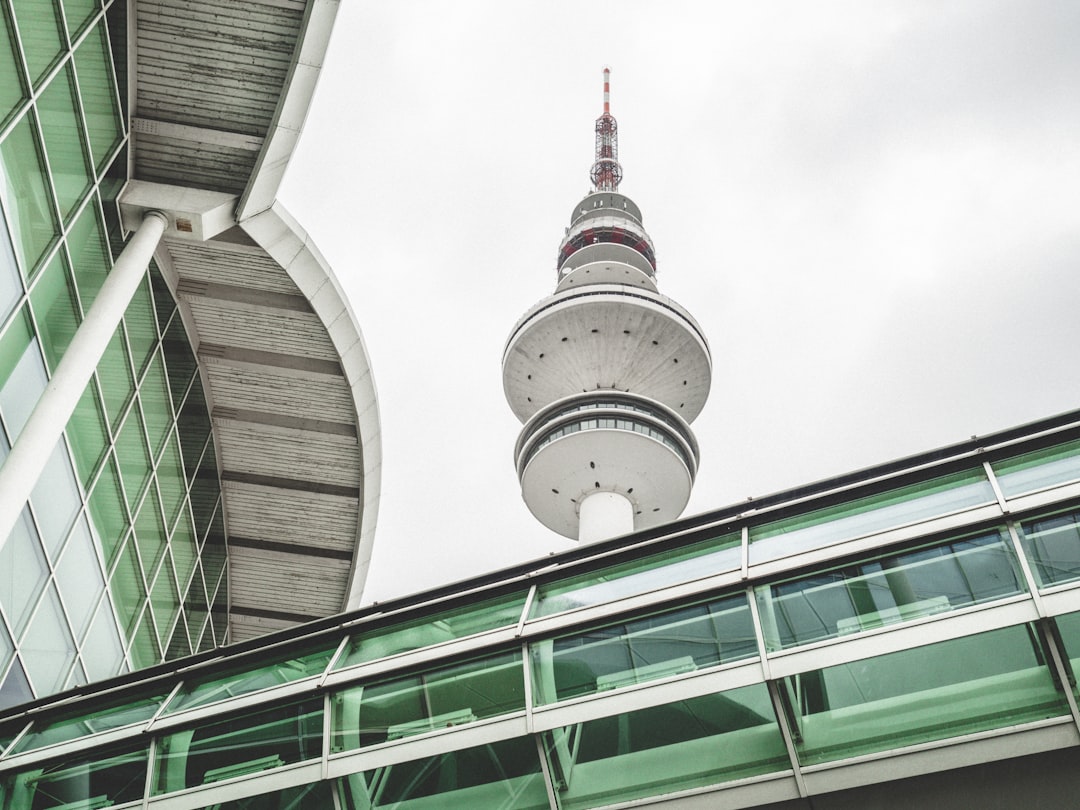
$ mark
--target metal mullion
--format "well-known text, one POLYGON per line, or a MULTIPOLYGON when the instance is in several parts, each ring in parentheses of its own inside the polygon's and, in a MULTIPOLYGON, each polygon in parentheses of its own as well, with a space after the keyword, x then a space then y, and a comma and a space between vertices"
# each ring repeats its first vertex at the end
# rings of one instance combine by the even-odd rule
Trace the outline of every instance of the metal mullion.
POLYGON ((521 637, 525 623, 528 619, 532 605, 538 592, 537 584, 533 583, 528 590, 525 601, 523 605, 519 619, 516 625, 515 636, 521 637))
POLYGON ((1047 613, 1043 599, 1039 589, 1039 585, 1035 578, 1021 541, 1015 520, 1009 519, 1005 523, 1012 545, 1013 550, 1020 566, 1031 598, 1035 605, 1039 616, 1045 618, 1047 613))
POLYGON ((991 486, 997 501, 1003 513, 1008 516, 1009 511, 1006 499, 1000 487, 1000 484, 989 462, 985 460, 981 464, 991 486))
MULTIPOLYGON (((789 704, 785 703, 785 698, 780 692, 782 685, 777 681, 768 680, 766 684, 776 721, 780 731, 789 759, 792 771, 800 797, 806 798, 808 794, 798 757, 793 734, 789 724, 788 712, 789 704)), ((793 714, 795 710, 795 706, 789 706, 793 714)))
POLYGON ((745 592, 751 615, 752 622, 758 647, 761 666, 766 681, 771 680, 771 672, 763 627, 756 599, 754 586, 749 586, 745 592))
POLYGON ((532 734, 541 768, 542 777, 543 777, 550 810, 560 810, 550 766, 544 747, 542 734, 532 734))
POLYGON ((323 706, 322 741, 320 757, 320 780, 327 780, 329 773, 329 764, 330 744, 332 728, 331 718, 332 706, 332 695, 328 690, 323 693, 323 706))
MULTIPOLYGON (((2 4, 0 10, 6 18, 5 22, 0 20, 0 24, 6 24, 10 21, 9 29, 16 51, 15 57, 21 72, 20 80, 22 88, 29 91, 28 97, 24 97, 22 103, 28 108, 34 105, 36 95, 30 77, 28 64, 25 58, 26 49, 23 45, 21 34, 19 30, 14 11, 13 0, 0 0, 2 4)), ((4 127, 0 128, 0 143, 4 140, 25 112, 24 110, 15 114, 4 127)))

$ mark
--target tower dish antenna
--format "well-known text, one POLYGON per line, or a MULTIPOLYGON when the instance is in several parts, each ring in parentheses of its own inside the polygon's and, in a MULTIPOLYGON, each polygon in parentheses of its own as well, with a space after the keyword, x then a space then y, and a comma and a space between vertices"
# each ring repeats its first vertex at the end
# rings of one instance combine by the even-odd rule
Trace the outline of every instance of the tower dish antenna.
POLYGON ((616 119, 610 114, 610 68, 606 67, 603 70, 603 91, 604 95, 603 114, 595 121, 595 159, 590 172, 591 180, 595 191, 617 191, 622 178, 622 168, 618 161, 618 136, 616 119))

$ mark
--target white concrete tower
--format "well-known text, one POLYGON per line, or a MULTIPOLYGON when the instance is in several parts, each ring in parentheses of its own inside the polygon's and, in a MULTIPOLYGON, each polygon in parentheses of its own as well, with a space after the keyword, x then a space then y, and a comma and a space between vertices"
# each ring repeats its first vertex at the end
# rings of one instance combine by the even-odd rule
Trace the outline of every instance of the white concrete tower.
POLYGON ((700 452, 689 425, 705 405, 711 385, 711 358, 708 343, 696 321, 683 307, 657 292, 655 252, 637 204, 617 190, 622 177, 617 151, 617 126, 609 105, 609 69, 604 69, 604 111, 596 123, 596 158, 591 171, 593 190, 575 208, 559 249, 556 292, 531 308, 513 328, 503 355, 503 380, 506 399, 524 427, 516 443, 515 460, 525 502, 538 521, 562 535, 587 543, 673 520, 686 506, 697 470, 700 452))

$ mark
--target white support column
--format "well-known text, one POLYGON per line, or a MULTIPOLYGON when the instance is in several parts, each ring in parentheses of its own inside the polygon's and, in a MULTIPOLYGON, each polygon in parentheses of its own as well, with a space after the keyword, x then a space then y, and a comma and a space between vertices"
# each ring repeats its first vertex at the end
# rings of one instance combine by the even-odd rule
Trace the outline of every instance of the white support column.
POLYGON ((6 542, 41 473, 120 322, 146 270, 168 222, 167 217, 159 211, 149 211, 115 263, 22 430, 0 470, 0 545, 6 542))
POLYGON ((607 491, 596 491, 586 496, 579 505, 579 525, 578 540, 582 543, 590 543, 634 532, 634 511, 632 502, 620 493, 607 491))

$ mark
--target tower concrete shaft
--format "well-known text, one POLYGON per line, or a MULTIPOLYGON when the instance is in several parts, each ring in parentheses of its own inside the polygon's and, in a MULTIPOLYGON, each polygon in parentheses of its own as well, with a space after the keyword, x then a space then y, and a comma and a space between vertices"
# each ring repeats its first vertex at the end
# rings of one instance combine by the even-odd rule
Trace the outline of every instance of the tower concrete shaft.
POLYGON ((515 448, 515 462, 526 506, 545 526, 567 537, 591 542, 670 521, 685 509, 698 467, 699 449, 689 425, 704 406, 711 386, 711 357, 708 343, 696 321, 682 306, 657 292, 655 251, 636 203, 616 190, 621 176, 614 137, 617 130, 607 102, 609 70, 605 69, 605 111, 597 123, 597 160, 592 169, 594 188, 572 211, 570 225, 558 251, 556 291, 526 312, 511 332, 503 356, 504 391, 513 412, 524 424, 515 448), (611 160, 617 172, 596 171, 602 160, 611 160), (602 142, 600 128, 610 118, 610 141, 602 142))

